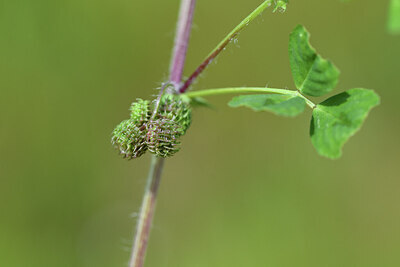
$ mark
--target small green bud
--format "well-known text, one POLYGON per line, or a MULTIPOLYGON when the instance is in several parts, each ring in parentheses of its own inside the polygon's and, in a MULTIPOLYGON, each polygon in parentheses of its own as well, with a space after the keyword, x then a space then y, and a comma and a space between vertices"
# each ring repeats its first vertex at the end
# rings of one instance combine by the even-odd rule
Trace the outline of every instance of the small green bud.
POLYGON ((146 137, 146 126, 137 124, 131 119, 122 121, 114 130, 112 138, 112 142, 113 146, 117 149, 124 158, 130 159, 139 157, 144 154, 147 150, 146 137))
POLYGON ((181 126, 177 123, 172 120, 164 119, 160 119, 153 121, 149 122, 147 131, 147 136, 146 140, 149 151, 155 154, 160 157, 169 157, 173 155, 180 150, 180 138, 184 132, 181 126))
POLYGON ((189 104, 185 101, 178 95, 169 94, 165 94, 161 99, 160 107, 159 108, 157 117, 161 119, 166 119, 171 120, 180 125, 183 130, 183 135, 187 130, 191 123, 191 108, 189 104))
POLYGON ((147 100, 137 99, 137 101, 132 103, 130 108, 131 114, 131 119, 136 123, 140 124, 147 123, 150 118, 151 114, 150 105, 150 101, 147 100))

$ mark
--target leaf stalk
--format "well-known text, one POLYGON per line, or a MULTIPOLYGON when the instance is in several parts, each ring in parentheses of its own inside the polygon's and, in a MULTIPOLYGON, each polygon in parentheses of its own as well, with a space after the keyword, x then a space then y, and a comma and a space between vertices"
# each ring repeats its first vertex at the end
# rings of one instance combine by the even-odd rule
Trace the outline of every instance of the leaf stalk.
POLYGON ((255 87, 237 87, 235 88, 226 88, 208 89, 185 93, 184 95, 187 97, 192 98, 209 96, 229 94, 253 93, 269 93, 287 95, 297 96, 303 98, 308 106, 312 109, 314 109, 316 105, 310 100, 304 96, 299 92, 294 90, 280 89, 273 88, 255 87))

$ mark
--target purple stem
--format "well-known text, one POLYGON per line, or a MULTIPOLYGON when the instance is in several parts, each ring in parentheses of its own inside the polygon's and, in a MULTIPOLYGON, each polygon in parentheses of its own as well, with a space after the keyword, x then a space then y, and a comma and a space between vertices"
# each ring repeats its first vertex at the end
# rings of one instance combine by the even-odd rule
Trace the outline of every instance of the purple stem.
MULTIPOLYGON (((159 186, 164 162, 164 158, 153 156, 141 209, 140 211, 134 243, 132 250, 131 259, 129 265, 131 267, 143 267, 149 236, 154 215, 159 186)), ((177 25, 177 29, 170 71, 170 82, 178 91, 182 78, 183 71, 190 34, 195 4, 197 0, 181 0, 180 12, 177 25)), ((167 84, 164 84, 163 87, 164 89, 167 84)))
POLYGON ((177 24, 176 35, 170 69, 170 83, 178 90, 180 86, 182 78, 183 70, 185 62, 186 54, 189 41, 192 23, 194 11, 196 0, 182 0, 178 22, 177 24))
POLYGON ((228 39, 224 42, 211 54, 202 62, 190 76, 183 84, 179 89, 179 93, 185 93, 190 86, 195 80, 207 67, 224 49, 238 34, 240 32, 236 32, 228 39))

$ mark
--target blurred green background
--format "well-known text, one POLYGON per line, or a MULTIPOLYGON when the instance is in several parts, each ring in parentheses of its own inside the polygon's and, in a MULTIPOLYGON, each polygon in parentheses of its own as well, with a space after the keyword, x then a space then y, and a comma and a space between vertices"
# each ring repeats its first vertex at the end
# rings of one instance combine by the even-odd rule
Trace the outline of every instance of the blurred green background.
MULTIPOLYGON (((146 263, 146 267, 259 266, 283 267, 290 266, 400 266, 400 141, 399 106, 400 36, 389 35, 385 30, 388 1, 293 1, 285 14, 272 14, 270 8, 240 35, 238 44, 230 46, 195 84, 194 89, 240 86, 294 87, 290 71, 287 50, 289 33, 300 22, 312 33, 311 42, 323 56, 332 59, 342 72, 336 92, 356 87, 374 88, 381 96, 382 104, 372 111, 361 131, 345 145, 343 158, 334 161, 319 157, 309 141, 308 130, 311 112, 294 119, 281 118, 268 113, 256 113, 243 109, 229 109, 226 104, 230 96, 221 96, 210 99, 217 109, 195 109, 193 124, 184 139, 182 151, 166 162, 146 263)), ((115 125, 127 117, 130 103, 137 98, 151 98, 159 84, 167 79, 179 1, 95 0, 4 0, 0 5, 0 266, 97 266, 127 266, 134 228, 143 192, 150 156, 130 161, 121 160, 110 144, 110 134, 115 125)), ((202 0, 197 3, 185 74, 189 75, 220 39, 261 2, 260 0, 228 1, 202 0)))

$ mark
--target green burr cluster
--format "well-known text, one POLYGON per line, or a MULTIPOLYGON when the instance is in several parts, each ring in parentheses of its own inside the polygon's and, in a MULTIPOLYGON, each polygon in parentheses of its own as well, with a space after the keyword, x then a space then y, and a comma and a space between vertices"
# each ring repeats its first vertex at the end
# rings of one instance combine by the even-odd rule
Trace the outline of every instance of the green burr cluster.
POLYGON ((180 137, 184 135, 189 127, 191 122, 191 109, 189 104, 181 99, 179 95, 166 94, 162 96, 159 103, 156 101, 151 102, 147 100, 139 99, 131 105, 130 109, 131 113, 130 119, 122 121, 114 130, 112 134, 112 144, 124 158, 130 159, 140 157, 148 150, 152 153, 160 157, 170 157, 180 150, 180 137))

